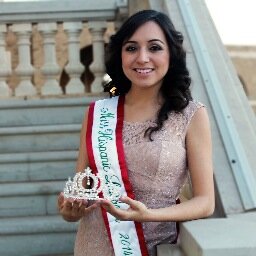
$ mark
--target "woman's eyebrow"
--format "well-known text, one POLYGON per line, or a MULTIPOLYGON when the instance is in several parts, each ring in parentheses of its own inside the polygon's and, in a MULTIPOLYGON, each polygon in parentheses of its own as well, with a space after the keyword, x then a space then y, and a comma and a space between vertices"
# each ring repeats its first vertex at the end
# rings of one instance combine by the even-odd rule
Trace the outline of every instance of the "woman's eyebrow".
POLYGON ((123 44, 124 45, 128 43, 132 43, 135 44, 139 42, 135 41, 127 40, 129 41, 124 41, 123 44))
MULTIPOLYGON (((164 45, 166 44, 161 40, 159 39, 152 39, 148 40, 149 44, 151 42, 159 42, 164 45)), ((138 42, 137 41, 129 40, 127 41, 126 41, 122 44, 124 45, 128 43, 130 43, 137 44, 138 42)))
POLYGON ((147 42, 155 42, 156 41, 161 43, 161 44, 165 45, 165 44, 162 40, 158 39, 152 39, 147 42))

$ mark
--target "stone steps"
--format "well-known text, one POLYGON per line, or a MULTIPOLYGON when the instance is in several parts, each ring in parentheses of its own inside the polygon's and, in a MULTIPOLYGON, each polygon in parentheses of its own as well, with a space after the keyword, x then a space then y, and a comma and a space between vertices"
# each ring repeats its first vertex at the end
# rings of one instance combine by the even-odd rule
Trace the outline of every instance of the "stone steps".
POLYGON ((57 205, 57 196, 63 189, 67 178, 74 175, 76 161, 78 153, 80 128, 86 107, 89 103, 98 98, 88 97, 75 98, 30 99, 0 100, 0 256, 72 256, 77 223, 69 223, 63 220, 58 214, 57 205))
POLYGON ((75 234, 77 227, 77 223, 69 223, 64 221, 58 216, 35 216, 33 217, 5 218, 1 218, 0 233, 0 255, 5 256, 19 256, 23 255, 30 256, 55 255, 64 256, 72 255, 74 243, 75 234))
POLYGON ((66 124, 64 125, 48 125, 40 126, 18 127, 8 127, 0 128, 0 154, 13 153, 31 152, 52 151, 74 150, 78 149, 81 124, 66 124))
POLYGON ((13 182, 36 181, 59 180, 64 180, 69 176, 73 175, 78 151, 55 151, 49 152, 45 152, 38 152, 18 153, 0 154, 0 183, 13 182))
POLYGON ((57 196, 63 189, 65 182, 63 181, 47 181, 43 182, 29 182, 11 183, 1 184, 0 189, 0 217, 35 216, 52 215, 57 214, 56 200, 57 196))
POLYGON ((86 106, 92 101, 96 99, 92 97, 78 97, 74 98, 68 98, 60 99, 62 98, 46 99, 31 99, 25 100, 21 99, 3 100, 0 101, 0 127, 32 126, 46 125, 48 124, 52 125, 63 124, 80 124, 84 114, 86 106))

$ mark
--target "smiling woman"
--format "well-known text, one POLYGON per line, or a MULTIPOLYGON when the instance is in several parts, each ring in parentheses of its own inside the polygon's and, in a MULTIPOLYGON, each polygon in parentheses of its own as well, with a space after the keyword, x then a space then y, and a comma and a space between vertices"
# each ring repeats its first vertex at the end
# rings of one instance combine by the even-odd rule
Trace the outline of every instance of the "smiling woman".
POLYGON ((186 54, 182 46, 183 40, 182 34, 176 30, 169 17, 162 13, 152 10, 145 10, 132 15, 111 38, 107 51, 106 66, 107 71, 117 89, 115 97, 94 102, 86 112, 81 131, 79 154, 76 171, 81 172, 88 166, 96 173, 119 186, 123 196, 118 200, 107 200, 103 191, 103 198, 94 203, 82 202, 78 200, 72 202, 60 195, 58 201, 60 212, 67 221, 80 221, 75 246, 75 256, 114 256, 129 255, 156 256, 156 245, 163 243, 175 243, 177 239, 176 222, 201 218, 211 215, 214 209, 214 195, 210 128, 206 109, 203 104, 192 100, 190 89, 191 80, 186 65, 186 54), (192 199, 176 205, 180 190, 190 174, 193 192, 192 199), (104 145, 99 146, 100 137, 102 133, 112 135, 104 140, 104 145), (110 164, 105 168, 102 158, 110 164))
POLYGON ((155 22, 149 21, 138 28, 138 29, 129 40, 125 41, 122 48, 122 63, 123 71, 127 78, 133 83, 131 89, 129 93, 133 93, 132 90, 141 90, 148 89, 152 87, 153 90, 159 91, 163 78, 167 72, 169 67, 169 63, 170 55, 168 45, 164 34, 161 28, 155 22))

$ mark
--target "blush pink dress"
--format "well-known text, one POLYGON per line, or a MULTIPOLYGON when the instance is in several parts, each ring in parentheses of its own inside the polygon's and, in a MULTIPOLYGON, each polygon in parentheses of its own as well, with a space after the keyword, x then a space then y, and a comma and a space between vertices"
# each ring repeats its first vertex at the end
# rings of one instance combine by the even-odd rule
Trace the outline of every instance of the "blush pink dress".
MULTIPOLYGON (((159 132, 152 134, 153 142, 143 136, 145 131, 149 126, 154 126, 155 122, 151 120, 141 123, 132 123, 124 121, 123 134, 123 140, 126 159, 130 180, 137 200, 142 202, 149 208, 159 208, 168 207, 175 204, 181 188, 186 180, 188 174, 186 154, 185 138, 188 126, 195 112, 204 105, 197 102, 191 101, 182 113, 171 113, 163 128, 159 132)), ((96 209, 94 212, 81 219, 80 221, 75 243, 74 256, 114 256, 114 252, 109 240, 100 209, 96 209)), ((175 222, 146 222, 142 224, 146 243, 148 250, 150 256, 156 256, 156 245, 163 243, 172 243, 175 239, 177 234, 175 222)))

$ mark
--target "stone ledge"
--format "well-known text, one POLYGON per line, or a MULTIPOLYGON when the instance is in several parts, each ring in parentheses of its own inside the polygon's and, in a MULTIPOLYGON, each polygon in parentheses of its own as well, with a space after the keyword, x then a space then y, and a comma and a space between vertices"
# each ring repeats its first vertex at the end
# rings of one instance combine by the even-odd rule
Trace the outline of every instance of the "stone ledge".
POLYGON ((0 3, 0 7, 1 11, 0 21, 5 23, 32 22, 57 21, 55 20, 66 21, 96 20, 114 20, 116 17, 116 12, 118 8, 115 0, 95 0, 90 2, 81 0, 72 1, 68 0, 63 0, 59 2, 58 1, 50 2, 46 1, 28 2, 14 2, 0 3))
POLYGON ((5 109, 16 109, 39 108, 60 107, 70 106, 69 107, 75 106, 79 106, 83 107, 87 105, 93 101, 104 98, 102 94, 97 96, 92 94, 85 94, 83 95, 67 96, 65 95, 61 97, 57 98, 56 95, 54 98, 50 98, 50 96, 47 98, 27 98, 26 100, 22 98, 1 99, 0 104, 0 110, 5 109))
POLYGON ((245 219, 241 218, 230 218, 208 219, 198 220, 187 222, 181 223, 181 231, 180 235, 181 245, 182 250, 184 251, 186 256, 255 256, 256 246, 256 237, 255 235, 256 225, 255 221, 245 219))
POLYGON ((182 252, 180 247, 178 246, 180 245, 165 244, 161 244, 157 246, 157 256, 185 256, 183 252, 182 252))
POLYGON ((256 223, 256 212, 246 212, 248 213, 237 214, 229 215, 228 218, 238 221, 240 220, 245 221, 252 222, 256 223))

